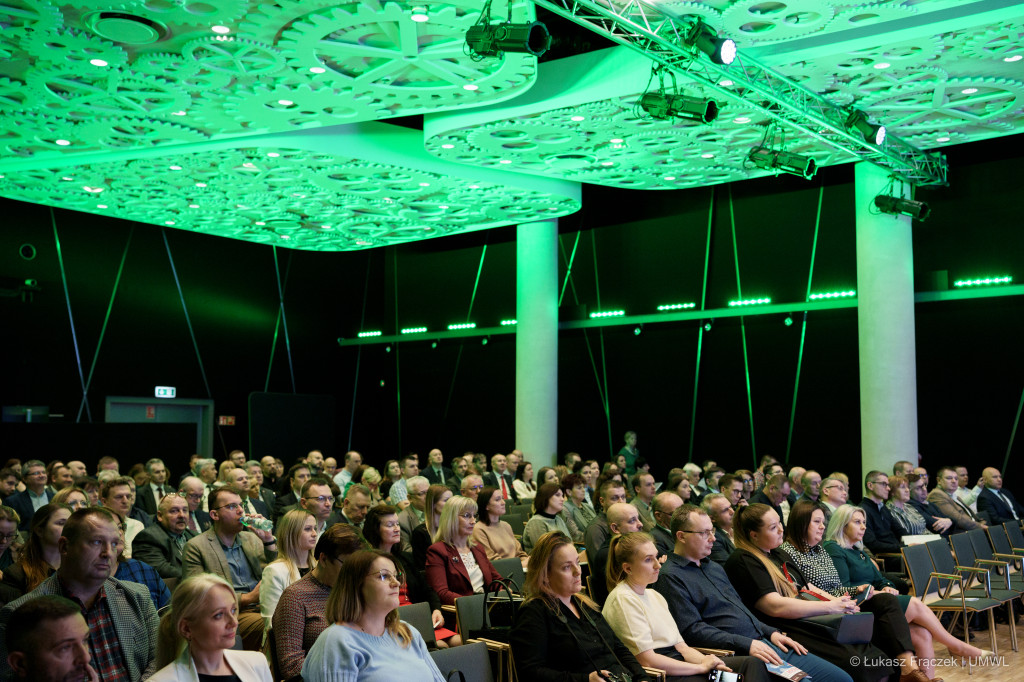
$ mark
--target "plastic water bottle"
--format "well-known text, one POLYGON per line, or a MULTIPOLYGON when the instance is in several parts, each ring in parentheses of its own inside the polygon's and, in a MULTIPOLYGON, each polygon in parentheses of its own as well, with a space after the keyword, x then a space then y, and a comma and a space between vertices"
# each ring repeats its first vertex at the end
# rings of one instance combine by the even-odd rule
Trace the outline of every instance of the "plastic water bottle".
POLYGON ((258 530, 272 532, 273 530, 273 522, 268 518, 251 515, 245 515, 240 519, 243 526, 258 530))

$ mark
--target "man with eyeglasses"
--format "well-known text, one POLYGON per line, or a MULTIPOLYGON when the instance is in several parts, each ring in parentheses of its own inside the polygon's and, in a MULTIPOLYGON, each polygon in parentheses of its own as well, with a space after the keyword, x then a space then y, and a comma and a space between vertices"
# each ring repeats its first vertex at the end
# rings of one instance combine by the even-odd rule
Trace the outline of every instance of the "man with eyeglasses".
POLYGON ((55 493, 47 488, 47 474, 45 464, 39 460, 29 460, 22 465, 22 480, 26 489, 20 492, 15 493, 5 500, 4 504, 16 510, 21 520, 19 529, 25 531, 29 530, 31 520, 36 510, 49 503, 55 493))
POLYGON ((900 539, 904 533, 902 528, 893 516, 885 503, 890 493, 890 486, 887 473, 873 469, 865 476, 865 495, 860 504, 865 513, 866 521, 866 528, 863 539, 864 545, 876 555, 880 553, 900 553, 900 539))
MULTIPOLYGON (((687 503, 675 511, 670 527, 676 539, 674 550, 663 565, 654 588, 664 597, 681 635, 690 646, 719 648, 733 650, 739 655, 749 655, 767 663, 778 664, 789 663, 808 673, 815 682, 852 682, 852 678, 838 667, 808 652, 801 644, 784 633, 760 621, 746 607, 721 566, 708 558, 714 543, 714 527, 705 510, 687 503)), ((758 671, 757 678, 763 679, 767 675, 762 668, 754 671, 744 671, 751 680, 758 671)))
POLYGON ((135 558, 153 567, 163 579, 180 579, 182 575, 182 555, 186 542, 198 534, 188 528, 189 514, 189 505, 187 499, 175 493, 170 493, 161 499, 157 512, 157 522, 139 533, 133 540, 133 551, 135 558))
POLYGON ((588 557, 594 557, 599 549, 609 540, 611 532, 606 513, 607 509, 613 504, 627 502, 626 491, 623 483, 614 479, 608 479, 601 485, 598 496, 602 510, 587 527, 584 532, 584 543, 588 557))
POLYGON ((847 486, 842 480, 833 477, 829 477, 823 480, 821 486, 821 491, 818 502, 825 515, 825 522, 827 526, 833 512, 840 506, 847 503, 848 499, 848 491, 847 486))
POLYGON ((208 512, 199 508, 205 496, 205 484, 198 477, 188 476, 181 481, 178 493, 187 501, 189 509, 187 527, 196 534, 206 531, 211 525, 211 520, 208 512))
POLYGON ((132 489, 132 478, 125 476, 118 476, 102 484, 100 495, 103 506, 124 518, 126 526, 124 557, 132 558, 132 544, 135 537, 144 529, 145 525, 140 521, 129 516, 133 505, 134 497, 132 489))
POLYGON ((423 476, 416 476, 406 480, 407 496, 410 505, 398 514, 398 519, 401 531, 401 550, 405 552, 412 552, 411 537, 412 531, 419 525, 425 522, 425 496, 430 484, 427 478, 423 476))
POLYGON ((476 474, 463 477, 460 491, 461 495, 470 499, 477 501, 480 492, 484 486, 482 477, 476 474))
POLYGON ((209 512, 212 522, 210 529, 186 542, 183 554, 183 579, 206 572, 221 576, 231 584, 239 598, 238 631, 246 650, 259 651, 263 640, 264 620, 260 613, 259 586, 263 570, 269 562, 278 557, 276 540, 271 532, 242 526, 243 511, 241 501, 245 491, 227 484, 209 494, 209 512))
POLYGON ((299 506, 313 515, 315 519, 318 539, 329 526, 341 521, 340 514, 334 511, 334 504, 335 500, 328 479, 322 476, 313 476, 302 488, 299 506))
POLYGON ((91 663, 99 679, 105 682, 131 682, 149 677, 157 669, 155 664, 159 621, 148 587, 110 577, 122 541, 117 517, 111 510, 101 507, 88 507, 77 511, 68 518, 58 542, 61 563, 55 574, 46 579, 33 591, 6 605, 0 612, 0 679, 9 679, 12 673, 8 660, 8 628, 12 614, 23 604, 42 596, 56 595, 70 599, 79 609, 86 622, 91 663))
POLYGON ((736 547, 733 538, 733 522, 736 511, 723 494, 710 494, 701 500, 700 507, 707 513, 715 528, 714 542, 709 559, 723 566, 736 547))

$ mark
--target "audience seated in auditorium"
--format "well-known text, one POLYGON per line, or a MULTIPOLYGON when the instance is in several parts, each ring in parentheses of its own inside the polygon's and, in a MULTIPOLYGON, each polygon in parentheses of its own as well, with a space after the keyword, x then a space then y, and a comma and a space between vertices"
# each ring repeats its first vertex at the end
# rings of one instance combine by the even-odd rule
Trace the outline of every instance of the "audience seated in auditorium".
POLYGON ((157 522, 139 533, 133 541, 134 557, 152 566, 162 578, 180 579, 182 574, 182 555, 186 542, 198 534, 187 527, 189 519, 189 506, 187 500, 176 493, 169 493, 160 500, 156 515, 157 522))
POLYGON ((344 467, 335 473, 334 477, 334 481, 342 490, 352 480, 353 476, 363 464, 362 455, 358 452, 353 450, 346 453, 344 457, 344 467))
POLYGON ((886 506, 893 518, 899 525, 903 535, 931 535, 935 534, 929 528, 926 520, 915 507, 910 504, 911 493, 908 481, 903 475, 896 474, 888 477, 890 494, 886 506))
POLYGON ((610 506, 606 515, 611 533, 608 539, 588 561, 593 571, 590 581, 591 596, 598 605, 602 607, 610 589, 615 585, 608 583, 605 570, 607 566, 611 540, 620 535, 642 531, 642 526, 637 509, 633 505, 625 503, 615 503, 610 506))
MULTIPOLYGON (((787 499, 791 491, 790 483, 787 477, 781 473, 777 473, 767 479, 762 489, 754 493, 749 500, 749 504, 766 504, 770 506, 774 509, 781 519, 783 518, 782 502, 787 499)), ((776 468, 779 465, 771 465, 776 468)))
POLYGON ((425 477, 430 484, 437 484, 446 486, 454 474, 453 470, 449 467, 444 466, 444 456, 440 449, 434 448, 428 454, 428 459, 427 466, 421 471, 421 475, 425 477))
POLYGON ((444 677, 428 653, 422 635, 398 618, 399 591, 405 577, 393 555, 377 550, 360 550, 346 560, 328 599, 326 610, 328 620, 333 623, 325 629, 310 649, 301 669, 303 682, 327 682, 335 680, 384 679, 444 682, 444 677))
POLYGON ((936 475, 936 486, 929 493, 927 499, 935 505, 943 515, 951 519, 955 527, 954 532, 971 530, 981 528, 987 528, 987 524, 983 521, 967 506, 962 503, 956 496, 958 488, 958 476, 954 467, 944 466, 939 469, 936 475))
POLYGON ((412 534, 414 529, 425 522, 426 497, 430 484, 427 478, 422 476, 414 476, 404 481, 406 489, 407 499, 409 503, 407 507, 398 514, 398 518, 401 531, 401 549, 405 552, 412 552, 412 534))
POLYGON ((92 660, 89 649, 89 628, 77 604, 61 595, 45 595, 28 600, 10 615, 8 622, 7 640, 8 660, 14 679, 29 682, 61 682, 74 679, 84 682, 100 682, 95 670, 90 664, 92 660))
POLYGON ((564 495, 558 483, 544 483, 539 488, 533 502, 534 514, 526 524, 523 534, 523 547, 527 552, 531 552, 534 545, 542 535, 553 530, 557 530, 572 537, 572 533, 562 513, 564 506, 564 495))
POLYGON ((0 612, 0 680, 10 675, 6 645, 6 634, 10 617, 22 604, 39 596, 58 595, 70 598, 83 610, 89 629, 89 650, 101 654, 91 662, 101 680, 114 680, 125 674, 130 681, 147 677, 155 670, 158 618, 148 589, 144 586, 110 577, 110 571, 122 542, 116 515, 106 508, 87 508, 74 513, 65 524, 59 543, 61 558, 60 567, 56 573, 45 580, 32 592, 8 604, 0 612))
POLYGON ((155 608, 159 611, 170 602, 171 595, 169 589, 164 581, 152 566, 134 558, 124 556, 124 535, 126 528, 123 517, 118 516, 119 528, 122 535, 122 542, 118 552, 116 561, 111 569, 111 575, 119 580, 143 585, 148 589, 155 608))
POLYGON ((702 499, 700 506, 707 514, 711 520, 715 530, 714 537, 714 542, 709 558, 716 563, 724 565, 735 549, 735 544, 733 538, 733 530, 734 518, 737 510, 730 505, 723 494, 709 494, 702 499))
POLYGON ((656 493, 656 486, 654 476, 645 472, 638 472, 630 479, 630 485, 633 496, 629 503, 637 508, 644 531, 650 532, 656 524, 651 507, 651 503, 656 493))
POLYGON ((471 539, 476 520, 477 504, 473 500, 455 495, 444 507, 437 532, 434 537, 435 541, 427 550, 425 572, 429 585, 439 596, 443 604, 453 604, 457 597, 483 592, 499 575, 487 557, 485 551, 471 539))
POLYGON ((209 512, 200 508, 205 498, 205 484, 196 476, 186 476, 179 485, 179 494, 185 498, 189 507, 188 521, 187 525, 188 529, 198 534, 208 529, 212 525, 209 512))
POLYGON ((584 531, 584 543, 588 558, 596 555, 598 549, 605 544, 611 534, 604 511, 612 504, 626 502, 626 490, 623 484, 613 479, 606 479, 598 486, 598 501, 600 508, 598 515, 584 531))
POLYGON ((872 470, 865 477, 865 494, 860 504, 865 513, 866 529, 864 536, 864 545, 875 554, 900 552, 900 539, 904 532, 884 503, 890 496, 889 478, 883 471, 872 470))
POLYGON ((70 507, 57 503, 49 503, 38 510, 33 517, 21 558, 6 569, 0 582, 0 601, 9 602, 34 590, 61 566, 62 556, 60 549, 60 540, 65 524, 72 514, 70 507))
POLYGON ((19 530, 27 531, 31 522, 33 514, 40 508, 50 502, 54 494, 52 490, 47 489, 47 476, 45 464, 41 460, 34 459, 24 463, 21 468, 21 474, 25 489, 6 498, 4 504, 17 512, 21 520, 19 530))
MULTIPOLYGON (((502 491, 503 498, 507 500, 518 502, 518 497, 514 487, 514 478, 507 468, 507 457, 503 454, 499 453, 492 456, 491 461, 491 471, 486 473, 482 476, 484 484, 495 487, 502 491)), ((544 481, 538 481, 538 492, 539 486, 544 481)))
POLYGON ((980 492, 977 502, 979 512, 987 513, 993 523, 998 524, 1009 522, 1019 523, 1024 517, 1024 507, 1018 502, 1010 491, 1004 488, 1002 475, 998 469, 990 467, 983 470, 984 489, 980 492))
POLYGON ((955 529, 952 520, 945 516, 941 512, 933 503, 928 500, 927 477, 912 473, 907 477, 910 493, 909 505, 915 508, 925 521, 926 527, 931 531, 946 536, 955 529))
POLYGON ((273 511, 275 521, 289 511, 298 508, 304 486, 311 476, 309 467, 304 463, 297 463, 288 470, 287 482, 278 495, 276 501, 276 507, 273 511))
POLYGON ((263 569, 259 590, 260 612, 268 629, 271 625, 271 621, 283 591, 308 573, 314 565, 313 552, 318 540, 315 517, 309 512, 303 509, 289 511, 279 522, 276 535, 278 546, 278 556, 263 569))
POLYGON ((506 502, 501 495, 501 491, 493 487, 485 487, 478 497, 478 518, 471 537, 484 551, 488 559, 492 561, 508 558, 520 558, 525 568, 530 558, 515 535, 508 522, 501 520, 506 511, 506 502))
POLYGON ((676 509, 685 502, 674 492, 664 491, 657 494, 652 502, 652 508, 656 524, 651 533, 652 538, 659 551, 659 557, 665 557, 674 550, 674 539, 669 529, 672 515, 676 509))

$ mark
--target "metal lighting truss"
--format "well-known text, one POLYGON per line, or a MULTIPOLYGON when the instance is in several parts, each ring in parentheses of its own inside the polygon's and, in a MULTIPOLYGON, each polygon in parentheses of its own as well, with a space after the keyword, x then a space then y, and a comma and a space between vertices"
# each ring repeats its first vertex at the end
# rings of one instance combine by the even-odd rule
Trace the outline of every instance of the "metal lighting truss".
POLYGON ((728 66, 717 64, 685 43, 684 38, 693 25, 691 20, 639 0, 534 0, 535 4, 641 53, 673 70, 707 86, 727 97, 754 106, 781 123, 799 130, 831 147, 890 170, 893 175, 913 185, 946 185, 947 161, 941 153, 927 153, 892 135, 888 135, 881 146, 869 145, 858 132, 847 130, 845 124, 851 110, 842 108, 750 57, 737 53, 736 59, 728 66), (723 80, 732 81, 730 86, 720 85, 723 80))

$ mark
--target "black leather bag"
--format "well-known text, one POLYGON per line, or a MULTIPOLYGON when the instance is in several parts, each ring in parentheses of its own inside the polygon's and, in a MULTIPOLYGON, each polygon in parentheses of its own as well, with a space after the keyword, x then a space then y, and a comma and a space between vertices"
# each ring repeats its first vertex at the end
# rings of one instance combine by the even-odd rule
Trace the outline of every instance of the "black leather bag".
POLYGON ((513 580, 506 578, 500 578, 491 582, 485 591, 485 597, 483 601, 483 626, 478 630, 470 630, 470 638, 482 638, 505 643, 510 642, 510 633, 515 617, 522 602, 522 598, 517 595, 519 588, 513 580))

